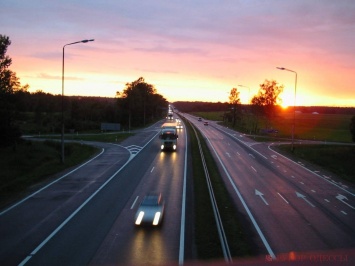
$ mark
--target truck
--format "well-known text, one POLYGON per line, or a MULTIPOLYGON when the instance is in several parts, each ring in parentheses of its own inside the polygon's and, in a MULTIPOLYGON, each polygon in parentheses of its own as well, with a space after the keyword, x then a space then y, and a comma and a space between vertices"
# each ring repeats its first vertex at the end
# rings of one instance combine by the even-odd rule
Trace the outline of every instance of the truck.
POLYGON ((173 120, 174 118, 173 119, 173 115, 170 111, 167 116, 167 120, 173 120))
POLYGON ((178 136, 177 132, 176 123, 164 123, 161 128, 161 130, 159 135, 160 141, 161 139, 160 145, 161 151, 165 150, 169 150, 176 151, 177 147, 177 142, 178 136))

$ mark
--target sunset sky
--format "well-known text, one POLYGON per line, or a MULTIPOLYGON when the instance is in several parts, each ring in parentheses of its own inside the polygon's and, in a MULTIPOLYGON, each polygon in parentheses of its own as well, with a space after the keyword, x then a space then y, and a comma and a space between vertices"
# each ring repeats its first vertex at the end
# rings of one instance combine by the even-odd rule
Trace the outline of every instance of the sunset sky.
POLYGON ((181 0, 177 1, 157 0, 124 1, 120 0, 63 0, 59 1, 45 0, 0 0, 0 34, 8 36, 12 42, 6 53, 14 60, 10 68, 16 73, 23 85, 28 83, 31 93, 40 90, 54 94, 62 94, 62 53, 64 45, 85 39, 95 39, 94 42, 74 44, 65 48, 65 95, 114 97, 117 91, 123 91, 125 84, 142 77, 169 101, 228 101, 229 92, 235 86, 240 92, 241 101, 245 103, 258 92, 260 84, 267 80, 275 80, 284 87, 283 104, 294 105, 295 73, 275 69, 282 66, 298 73, 296 105, 355 106, 355 0, 258 0, 181 0))

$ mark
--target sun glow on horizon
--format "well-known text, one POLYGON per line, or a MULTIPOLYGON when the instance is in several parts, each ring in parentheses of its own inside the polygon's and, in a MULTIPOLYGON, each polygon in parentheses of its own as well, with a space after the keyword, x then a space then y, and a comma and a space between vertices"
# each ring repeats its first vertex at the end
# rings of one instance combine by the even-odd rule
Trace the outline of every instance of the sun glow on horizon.
POLYGON ((279 102, 280 106, 284 109, 286 109, 290 106, 293 106, 294 104, 294 96, 289 92, 285 92, 281 93, 279 97, 280 99, 280 104, 279 102))

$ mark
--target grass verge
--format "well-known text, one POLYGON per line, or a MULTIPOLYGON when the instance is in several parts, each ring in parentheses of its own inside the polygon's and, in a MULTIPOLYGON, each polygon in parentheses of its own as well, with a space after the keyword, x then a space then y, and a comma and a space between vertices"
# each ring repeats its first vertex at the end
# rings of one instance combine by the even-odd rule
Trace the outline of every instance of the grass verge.
POLYGON ((29 187, 44 180, 57 173, 65 169, 78 164, 86 160, 98 152, 97 148, 91 146, 74 143, 65 143, 65 164, 61 164, 61 143, 52 141, 34 141, 22 140, 16 147, 16 149, 9 147, 0 149, 0 166, 1 170, 0 175, 0 205, 4 204, 12 199, 17 197, 29 187))
MULTIPOLYGON (((206 260, 217 259, 221 259, 223 256, 218 235, 211 205, 206 181, 201 159, 195 134, 190 124, 186 120, 185 123, 190 137, 191 145, 193 172, 194 193, 195 203, 195 241, 198 255, 198 259, 206 260)), ((214 192, 222 220, 224 229, 226 233, 231 254, 234 257, 246 257, 254 255, 252 250, 252 244, 248 239, 245 229, 238 214, 239 213, 230 196, 221 177, 217 166, 204 139, 198 130, 198 134, 204 154, 214 192)))
POLYGON ((286 155, 294 158, 298 158, 312 163, 321 167, 335 174, 339 177, 353 184, 355 183, 355 166, 354 162, 355 154, 355 146, 330 145, 306 145, 304 144, 300 145, 298 144, 294 146, 294 152, 291 151, 290 145, 286 145, 274 146, 277 150, 286 155))
MULTIPOLYGON (((114 143, 116 142, 120 142, 125 139, 129 137, 135 135, 132 133, 99 133, 97 134, 66 134, 65 136, 65 140, 86 141, 110 142, 114 143)), ((43 136, 38 138, 53 139, 61 139, 61 136, 58 135, 54 136, 46 135, 48 136, 43 136)))

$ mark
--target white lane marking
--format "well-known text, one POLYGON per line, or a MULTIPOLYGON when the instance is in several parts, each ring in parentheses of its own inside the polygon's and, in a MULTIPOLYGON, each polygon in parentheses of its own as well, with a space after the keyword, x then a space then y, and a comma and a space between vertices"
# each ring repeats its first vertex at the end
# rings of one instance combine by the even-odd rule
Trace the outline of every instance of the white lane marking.
MULTIPOLYGON (((320 175, 316 173, 315 173, 309 169, 302 165, 298 165, 300 166, 307 171, 315 175, 325 181, 339 188, 344 191, 353 196, 355 196, 355 193, 352 192, 335 183, 334 183, 327 179, 329 178, 323 175, 323 177, 320 175)), ((271 149, 271 145, 269 145, 268 148, 280 156, 289 161, 297 165, 297 163, 296 162, 281 154, 271 149)))
POLYGON ((263 201, 266 205, 270 205, 268 203, 263 196, 265 195, 256 189, 255 190, 255 195, 259 196, 263 201))
MULTIPOLYGON (((185 222, 186 202, 186 195, 187 175, 187 149, 185 149, 184 168, 183 190, 182 195, 182 206, 181 213, 180 230, 180 234, 179 253, 179 265, 183 265, 184 261, 184 252, 185 246, 184 248, 185 238, 185 222)), ((187 134, 185 130, 185 147, 187 147, 187 134)))
POLYGON ((150 172, 152 173, 154 171, 155 167, 152 167, 151 171, 150 172))
POLYGON ((277 194, 288 204, 290 203, 278 192, 277 194))
POLYGON ((69 175, 81 168, 95 159, 104 153, 105 149, 103 148, 101 152, 96 156, 88 161, 81 165, 64 175, 55 180, 47 185, 40 189, 23 199, 17 203, 8 208, 1 212, 0 211, 0 216, 6 213, 12 209, 18 206, 29 199, 52 185, 69 175))
POLYGON ((348 203, 343 200, 348 200, 346 196, 339 194, 336 196, 336 200, 337 199, 348 206, 353 209, 355 209, 355 207, 354 207, 348 203))
POLYGON ((297 197, 301 198, 302 199, 306 202, 312 207, 315 207, 315 205, 314 205, 306 198, 307 197, 302 194, 297 192, 296 193, 297 197))
MULTIPOLYGON (((214 147, 208 138, 206 138, 214 152, 226 175, 234 190, 242 204, 247 213, 255 228, 257 232, 269 254, 273 259, 277 259, 267 240, 261 230, 253 215, 250 210, 241 194, 236 185, 233 181, 232 179, 221 159, 217 153, 214 147)), ((260 154, 260 155, 266 159, 266 157, 260 154)))
POLYGON ((257 171, 252 165, 251 167, 256 173, 257 171))
MULTIPOLYGON (((258 154, 266 160, 268 160, 268 158, 260 153, 260 152, 257 151, 248 144, 248 143, 241 140, 237 138, 235 133, 233 134, 230 133, 224 130, 224 128, 220 127, 221 128, 217 128, 221 131, 233 138, 244 145, 252 150, 256 153, 258 154)), ((258 144, 257 142, 256 144, 258 144)))
MULTIPOLYGON (((31 252, 29 256, 26 257, 19 265, 23 266, 24 265, 49 241, 70 221, 76 214, 90 202, 92 198, 93 198, 111 181, 128 163, 132 161, 132 157, 130 157, 120 169, 119 169, 105 182, 88 198, 66 219, 44 240, 31 252)), ((150 143, 159 133, 159 132, 154 135, 152 139, 145 144, 142 149, 150 143)))
POLYGON ((139 197, 140 196, 137 196, 133 203, 134 204, 132 204, 130 209, 133 209, 139 197))
POLYGON ((346 212, 342 210, 341 212, 345 215, 347 215, 347 213, 346 212))

